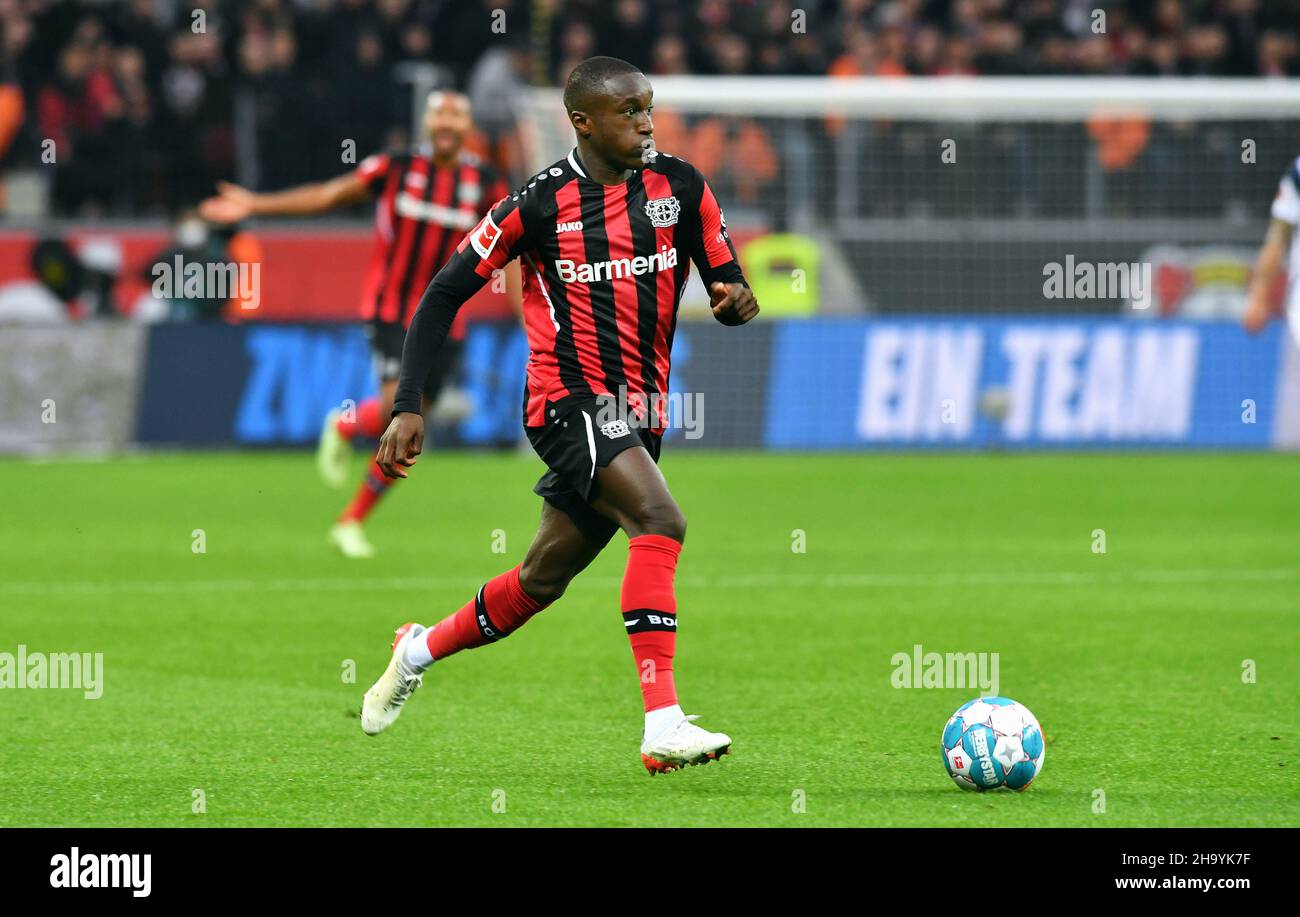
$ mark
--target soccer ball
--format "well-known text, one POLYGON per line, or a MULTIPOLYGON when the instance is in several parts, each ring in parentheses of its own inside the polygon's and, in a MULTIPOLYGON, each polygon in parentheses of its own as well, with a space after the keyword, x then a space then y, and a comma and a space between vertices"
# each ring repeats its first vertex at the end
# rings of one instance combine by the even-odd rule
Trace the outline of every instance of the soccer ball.
POLYGON ((944 728, 941 739, 941 748, 945 770, 954 782, 963 789, 979 791, 1007 788, 1020 791, 1028 787, 1041 770, 1045 753, 1043 735, 1037 720, 1026 707, 1006 697, 986 697, 969 701, 957 709, 944 728))

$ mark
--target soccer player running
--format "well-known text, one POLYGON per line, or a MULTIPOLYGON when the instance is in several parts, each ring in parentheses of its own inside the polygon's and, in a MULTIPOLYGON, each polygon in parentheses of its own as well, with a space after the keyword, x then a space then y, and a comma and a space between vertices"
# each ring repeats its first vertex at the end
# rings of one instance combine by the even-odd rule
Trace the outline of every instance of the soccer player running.
MULTIPOLYGON (((379 196, 376 209, 376 241, 362 291, 361 310, 380 383, 379 394, 346 411, 335 409, 325 417, 317 453, 318 470, 329 487, 340 488, 345 485, 352 440, 379 437, 392 410, 406 328, 430 279, 452 257, 467 233, 509 189, 491 168, 462 148, 472 123, 469 99, 461 93, 435 90, 426 101, 424 125, 430 144, 401 155, 375 154, 364 160, 355 170, 327 181, 273 193, 255 193, 230 183, 219 184, 219 194, 200 204, 200 214, 214 222, 237 222, 252 216, 313 216, 379 196)), ((330 541, 348 558, 369 558, 375 554, 362 525, 393 482, 372 460, 360 486, 329 533, 330 541)), ((452 327, 446 343, 437 350, 420 383, 420 411, 428 412, 458 360, 466 326, 463 315, 452 327)), ((507 295, 518 312, 519 286, 518 268, 505 273, 507 295)))
POLYGON ((641 686, 645 716, 641 759, 651 774, 715 759, 730 750, 730 737, 695 726, 679 705, 672 673, 678 613, 672 583, 687 524, 656 463, 667 418, 663 408, 678 303, 693 259, 709 291, 715 319, 726 325, 744 325, 760 311, 738 265, 718 203, 701 173, 690 164, 654 149, 650 81, 632 65, 615 58, 593 57, 575 67, 564 89, 564 103, 577 136, 576 148, 498 204, 476 227, 425 293, 408 332, 392 419, 380 442, 376 463, 389 476, 405 477, 421 451, 424 429, 419 388, 460 307, 495 271, 517 257, 523 261, 523 310, 530 347, 523 407, 525 432, 548 469, 533 490, 544 499, 539 529, 521 564, 489 580, 465 606, 429 628, 409 622, 397 630, 388 668, 362 699, 362 730, 375 735, 393 724, 429 665, 462 650, 483 646, 508 636, 556 600, 621 527, 630 541, 620 603, 641 686))
POLYGON ((1281 180, 1272 205, 1269 229, 1256 261, 1243 320, 1246 330, 1252 334, 1261 331, 1276 313, 1276 283, 1284 265, 1288 265, 1285 304, 1293 334, 1300 344, 1300 245, 1295 244, 1295 230, 1300 221, 1300 158, 1296 158, 1281 180))

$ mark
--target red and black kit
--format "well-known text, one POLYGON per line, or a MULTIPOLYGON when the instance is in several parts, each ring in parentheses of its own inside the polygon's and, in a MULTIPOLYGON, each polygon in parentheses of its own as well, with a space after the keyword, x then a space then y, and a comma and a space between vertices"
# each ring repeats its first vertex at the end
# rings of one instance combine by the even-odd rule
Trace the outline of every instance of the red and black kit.
POLYGON ((580 522, 598 526, 600 535, 614 530, 604 517, 578 519, 574 505, 594 500, 594 472, 626 447, 644 444, 655 458, 665 424, 670 356, 679 303, 693 260, 705 282, 744 283, 722 212, 702 173, 690 164, 663 152, 620 184, 605 185, 590 179, 575 150, 502 200, 472 229, 425 293, 407 336, 394 412, 418 412, 421 385, 462 304, 511 259, 521 259, 524 315, 530 349, 523 409, 525 428, 550 470, 535 489, 580 522))
MULTIPOLYGON (((455 165, 439 167, 435 162, 428 148, 396 155, 378 154, 365 159, 357 168, 357 174, 376 194, 376 240, 363 285, 360 312, 366 326, 381 381, 398 377, 405 331, 431 278, 452 258, 467 232, 477 225, 493 202, 506 193, 507 187, 493 169, 471 154, 462 153, 455 165)), ((455 344, 440 350, 424 389, 437 389, 449 368, 449 361, 456 348, 455 344)), ((457 343, 465 336, 463 319, 454 324, 448 339, 457 343)))

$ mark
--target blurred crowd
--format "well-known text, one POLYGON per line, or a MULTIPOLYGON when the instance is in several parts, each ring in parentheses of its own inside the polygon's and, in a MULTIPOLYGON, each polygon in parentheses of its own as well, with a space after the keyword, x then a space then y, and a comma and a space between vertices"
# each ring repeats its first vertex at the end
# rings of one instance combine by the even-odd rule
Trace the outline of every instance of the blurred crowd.
POLYGON ((340 171, 340 143, 352 139, 360 155, 408 142, 412 87, 398 65, 411 61, 436 64, 443 81, 470 90, 490 155, 517 176, 520 164, 510 161, 511 93, 521 83, 561 83, 575 62, 596 53, 624 57, 653 74, 1007 75, 1282 76, 1298 72, 1299 0, 632 0, 0 0, 0 172, 44 163, 53 171, 49 208, 65 216, 173 214, 208 192, 217 179, 235 176, 266 189, 326 177, 340 171))

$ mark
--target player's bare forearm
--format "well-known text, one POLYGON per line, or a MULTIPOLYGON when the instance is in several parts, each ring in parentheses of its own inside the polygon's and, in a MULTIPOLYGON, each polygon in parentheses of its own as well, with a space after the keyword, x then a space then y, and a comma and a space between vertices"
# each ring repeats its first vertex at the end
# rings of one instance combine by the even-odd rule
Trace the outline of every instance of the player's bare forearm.
POLYGON ((254 215, 313 215, 327 212, 336 208, 363 200, 370 195, 367 186, 353 173, 349 173, 328 181, 310 184, 277 192, 255 195, 254 215))
POLYGON ((727 283, 716 281, 709 285, 712 310, 716 320, 725 325, 734 326, 745 324, 754 318, 760 311, 757 301, 751 289, 743 283, 727 283))
POLYGON ((1270 222, 1268 234, 1256 260, 1242 324, 1249 333, 1256 333, 1266 325, 1274 312, 1274 295, 1277 279, 1282 270, 1284 259, 1291 243, 1293 227, 1284 221, 1275 219, 1270 222))
POLYGON ((1263 281, 1271 287, 1281 269, 1285 255, 1290 246, 1293 228, 1290 224, 1280 220, 1272 220, 1266 238, 1258 256, 1255 268, 1255 285, 1259 285, 1259 281, 1263 281))
POLYGON ((201 216, 215 223, 234 223, 255 216, 307 216, 319 214, 366 199, 370 194, 369 187, 354 173, 349 173, 328 181, 305 185, 277 192, 257 193, 228 182, 218 182, 218 194, 203 201, 199 208, 201 216))

